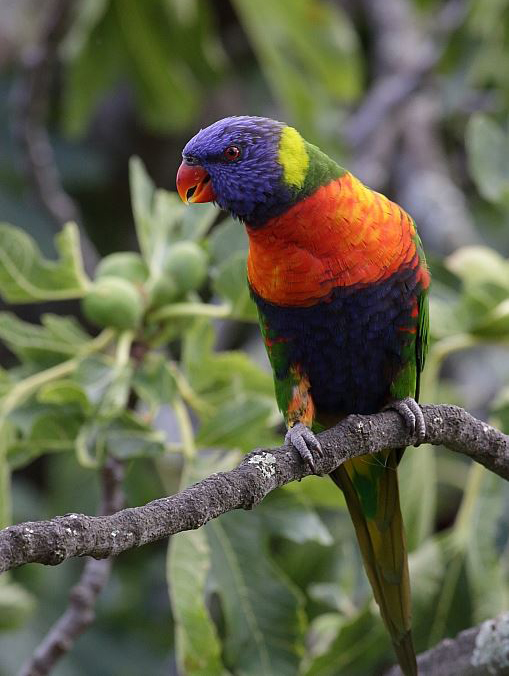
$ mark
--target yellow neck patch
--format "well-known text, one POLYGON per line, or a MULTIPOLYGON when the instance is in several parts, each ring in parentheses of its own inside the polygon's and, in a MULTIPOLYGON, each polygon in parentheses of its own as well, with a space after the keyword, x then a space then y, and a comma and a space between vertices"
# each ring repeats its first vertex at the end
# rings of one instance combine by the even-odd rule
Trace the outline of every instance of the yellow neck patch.
POLYGON ((303 186, 306 176, 309 163, 309 159, 303 139, 296 129, 286 126, 283 130, 281 135, 279 147, 279 161, 283 168, 283 177, 286 184, 299 188, 303 186))

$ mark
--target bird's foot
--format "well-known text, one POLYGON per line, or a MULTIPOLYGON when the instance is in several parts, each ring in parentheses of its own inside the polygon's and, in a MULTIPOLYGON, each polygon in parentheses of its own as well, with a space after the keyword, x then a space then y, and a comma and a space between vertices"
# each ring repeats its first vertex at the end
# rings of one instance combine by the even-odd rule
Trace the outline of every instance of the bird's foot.
POLYGON ((314 455, 322 457, 323 453, 319 442, 314 433, 307 426, 302 423, 297 423, 287 431, 285 438, 285 445, 289 446, 293 445, 300 455, 304 462, 308 464, 314 473, 316 473, 314 455))
POLYGON ((386 405, 383 410, 395 410, 400 414, 411 434, 415 436, 414 446, 418 446, 424 441, 426 433, 426 425, 423 413, 418 403, 411 397, 407 397, 402 399, 393 401, 386 405))

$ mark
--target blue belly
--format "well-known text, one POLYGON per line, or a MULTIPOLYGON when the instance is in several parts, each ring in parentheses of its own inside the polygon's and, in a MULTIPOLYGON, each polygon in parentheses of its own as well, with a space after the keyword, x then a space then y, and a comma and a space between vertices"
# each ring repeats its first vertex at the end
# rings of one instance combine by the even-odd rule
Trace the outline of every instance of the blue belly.
POLYGON ((366 414, 378 411, 390 400, 390 388, 404 365, 404 349, 416 336, 408 330, 416 326, 416 318, 412 316, 415 300, 421 289, 417 282, 415 269, 403 269, 384 282, 365 286, 336 288, 330 301, 320 303, 310 307, 284 307, 271 304, 253 293, 253 297, 261 312, 271 333, 284 341, 288 351, 288 361, 274 377, 281 379, 285 378, 291 365, 298 364, 309 378, 312 398, 319 413, 336 415, 354 413, 366 414))

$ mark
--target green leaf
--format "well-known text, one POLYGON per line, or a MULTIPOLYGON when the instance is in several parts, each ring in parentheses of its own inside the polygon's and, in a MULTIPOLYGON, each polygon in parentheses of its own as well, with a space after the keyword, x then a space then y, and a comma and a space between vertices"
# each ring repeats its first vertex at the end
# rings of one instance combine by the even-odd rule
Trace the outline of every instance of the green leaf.
POLYGON ((268 557, 267 549, 263 541, 259 523, 253 514, 231 512, 207 524, 205 528, 212 556, 213 574, 218 583, 217 591, 221 600, 227 630, 224 645, 225 662, 238 676, 295 676, 303 650, 305 619, 303 609, 303 599, 300 593, 268 557))
MULTIPOLYGON (((211 567, 210 552, 204 529, 175 534, 170 540, 167 562, 167 572, 168 586, 175 624, 177 661, 180 673, 199 676, 220 675, 226 673, 221 660, 222 647, 206 603, 208 582, 211 567)), ((180 483, 180 491, 216 471, 232 469, 233 463, 220 458, 215 454, 208 453, 195 456, 186 462, 180 483)), ((171 489, 166 479, 165 484, 166 490, 171 489)))
POLYGON ((134 371, 132 364, 128 363, 127 364, 113 368, 111 372, 110 382, 104 391, 100 401, 95 411, 95 416, 103 420, 109 420, 119 415, 126 408, 129 396, 132 378, 134 371))
POLYGON ((75 224, 69 222, 55 238, 55 245, 60 257, 55 261, 45 259, 32 238, 19 228, 3 223, 0 227, 0 294, 8 303, 24 303, 36 301, 60 300, 83 297, 89 282, 84 273, 80 249, 78 229, 75 224))
POLYGON ((35 600, 33 596, 19 584, 3 578, 0 582, 0 631, 11 630, 16 629, 24 625, 24 624, 35 608, 35 600))
POLYGON ((214 263, 219 264, 223 262, 239 251, 247 252, 248 246, 248 239, 246 231, 242 224, 232 218, 227 218, 215 227, 208 238, 208 241, 210 245, 211 257, 214 263))
POLYGON ((101 400, 107 387, 111 381, 114 364, 111 358, 101 355, 97 355, 83 359, 78 366, 74 374, 73 380, 79 384, 84 390, 88 398, 92 404, 97 405, 101 400))
POLYGON ((83 421, 82 416, 62 406, 46 407, 46 411, 35 415, 28 433, 9 446, 8 455, 9 466, 14 470, 22 468, 43 454, 72 451, 83 421))
POLYGON ((300 495, 281 491, 276 491, 270 495, 268 499, 263 502, 258 511, 268 531, 274 534, 300 544, 308 542, 315 542, 323 546, 330 546, 334 541, 328 528, 315 510, 307 505, 300 495))
POLYGON ((491 405, 491 410, 495 417, 494 424, 500 428, 505 434, 509 434, 509 386, 502 388, 494 400, 491 405))
POLYGON ((237 448, 247 451, 258 445, 264 445, 261 435, 269 428, 269 418, 273 410, 273 403, 266 398, 253 396, 240 396, 233 400, 227 401, 225 405, 215 412, 213 416, 202 425, 196 438, 197 444, 203 447, 213 447, 226 449, 237 448))
POLYGON ((67 133, 74 136, 82 134, 86 131, 90 119, 100 98, 108 88, 114 84, 120 73, 125 61, 125 56, 121 50, 121 42, 115 13, 109 0, 94 0, 91 2, 81 3, 76 7, 77 15, 70 27, 70 32, 65 42, 64 56, 66 63, 64 75, 63 100, 64 111, 62 117, 62 122, 67 133))
POLYGON ((96 469, 100 467, 105 456, 104 433, 105 423, 92 420, 85 423, 81 428, 75 440, 75 449, 78 462, 82 467, 89 469, 96 469))
MULTIPOLYGON (((220 212, 219 208, 214 203, 206 203, 204 204, 194 204, 190 207, 184 209, 182 219, 179 230, 179 239, 195 241, 200 241, 208 232, 220 212)), ((240 230, 244 231, 244 227, 240 226, 240 230)))
POLYGON ((440 549, 445 571, 438 595, 432 602, 433 621, 429 631, 427 645, 431 646, 447 632, 454 633, 486 618, 496 615, 509 604, 509 583, 504 562, 504 553, 509 543, 507 532, 507 505, 509 498, 509 488, 505 482, 476 463, 471 463, 463 499, 453 529, 435 537, 440 549))
POLYGON ((76 355, 77 345, 57 337, 50 331, 46 327, 23 321, 10 312, 1 312, 0 317, 0 337, 14 354, 22 360, 33 360, 37 361, 46 359, 57 361, 62 358, 68 358, 76 355))
POLYGON ((176 194, 156 189, 139 157, 132 157, 130 161, 130 185, 132 206, 138 240, 142 254, 148 266, 152 280, 157 280, 162 276, 165 258, 171 242, 177 239, 175 233, 182 219, 186 207, 176 194))
MULTIPOLYGON (((325 652, 315 657, 303 672, 304 676, 336 676, 340 674, 348 674, 348 676, 366 676, 366 674, 373 673, 373 666, 383 659, 390 659, 389 644, 384 627, 379 617, 374 614, 370 608, 366 607, 364 611, 353 618, 342 622, 337 636, 329 645, 325 652)), ((312 632, 322 628, 314 622, 312 632)), ((327 625, 327 631, 331 632, 331 628, 327 625)))
POLYGON ((480 192, 485 199, 497 203, 502 202, 509 203, 509 130, 500 128, 491 118, 484 114, 476 113, 470 118, 466 131, 466 143, 470 168, 474 179, 480 192))
POLYGON ((168 358, 164 355, 153 353, 147 353, 140 366, 136 371, 132 383, 132 385, 137 395, 149 406, 152 413, 155 413, 160 406, 171 402, 176 394, 176 386, 175 381, 168 364, 168 358))
POLYGON ((171 131, 187 125, 196 112, 199 98, 198 84, 193 73, 183 62, 179 54, 175 53, 171 33, 175 22, 169 22, 163 3, 154 2, 140 3, 136 0, 112 0, 116 10, 116 17, 123 39, 130 63, 129 70, 141 107, 140 111, 147 125, 156 131, 171 131))
POLYGON ((437 496, 436 462, 434 447, 426 445, 418 450, 413 448, 407 449, 398 469, 402 509, 407 537, 407 543, 409 551, 416 549, 432 534, 435 525, 437 496), (423 488, 422 477, 426 477, 426 483, 423 488))
POLYGON ((40 388, 37 394, 37 398, 41 403, 56 404, 62 405, 67 404, 76 404, 85 413, 90 411, 91 406, 85 391, 78 383, 70 379, 62 379, 50 382, 40 388))
POLYGON ((120 459, 129 459, 141 457, 157 458, 164 454, 166 448, 164 432, 144 423, 138 416, 130 411, 126 411, 107 425, 101 435, 101 441, 108 452, 120 459))
POLYGON ((244 352, 236 351, 226 351, 213 353, 209 356, 204 355, 202 363, 204 374, 203 382, 214 383, 216 388, 231 382, 238 392, 240 387, 247 391, 264 395, 274 398, 274 387, 272 375, 265 371, 244 352))
POLYGON ((358 96, 362 79, 360 71, 361 65, 356 34, 344 12, 337 5, 309 0, 281 0, 277 3, 267 0, 260 0, 254 4, 251 0, 235 0, 233 4, 256 53, 266 78, 275 96, 290 110, 299 124, 299 129, 305 134, 316 132, 318 114, 323 110, 336 108, 339 101, 350 101, 358 96))
POLYGON ((225 673, 221 660, 221 647, 216 631, 205 604, 205 588, 210 565, 210 553, 204 529, 176 534, 171 538, 168 557, 167 572, 169 588, 172 592, 171 597, 173 615, 176 625, 177 662, 180 673, 192 676, 220 676, 225 673))
POLYGON ((463 246, 447 257, 445 264, 448 269, 460 278, 467 289, 474 290, 481 284, 488 283, 499 287, 509 293, 509 262, 493 249, 483 246, 463 246))
POLYGON ((509 298, 507 298, 475 322, 471 332, 484 337, 495 338, 502 338, 509 335, 509 298))
POLYGON ((75 349, 83 347, 90 342, 90 335, 85 331, 74 317, 68 316, 62 316, 50 313, 44 313, 41 317, 41 322, 51 336, 57 341, 71 345, 74 345, 75 349))
POLYGON ((8 450, 14 439, 15 433, 13 425, 9 421, 1 420, 0 423, 0 530, 11 524, 11 471, 8 462, 8 450))
POLYGON ((242 321, 257 322, 258 318, 256 307, 250 296, 247 283, 246 270, 246 253, 242 251, 238 251, 229 258, 219 265, 215 271, 213 282, 213 290, 219 295, 229 300, 232 305, 232 309, 231 316, 242 321))
POLYGON ((109 420, 120 414, 126 406, 134 370, 130 362, 123 364, 115 364, 113 360, 104 357, 94 356, 83 360, 78 367, 74 375, 74 379, 85 392, 88 399, 93 404, 95 417, 102 420, 109 420))
MULTIPOLYGON (((425 650, 428 646, 427 640, 433 621, 436 609, 436 603, 445 578, 447 562, 446 547, 444 547, 443 537, 438 536, 427 539, 415 550, 409 556, 409 565, 412 595, 412 626, 418 652, 425 650)), ((407 533, 411 532, 407 529, 407 533)))
POLYGON ((290 493, 300 495, 306 502, 314 507, 322 507, 336 509, 346 509, 346 504, 344 500, 343 494, 332 481, 326 480, 322 477, 312 475, 304 478, 300 483, 293 482, 284 486, 282 490, 290 493))

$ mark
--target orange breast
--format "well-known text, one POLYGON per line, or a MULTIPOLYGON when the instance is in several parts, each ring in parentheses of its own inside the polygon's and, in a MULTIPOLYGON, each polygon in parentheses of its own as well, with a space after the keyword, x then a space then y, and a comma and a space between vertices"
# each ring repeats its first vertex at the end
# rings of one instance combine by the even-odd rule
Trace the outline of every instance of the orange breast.
POLYGON ((283 214, 272 219, 260 229, 247 227, 249 239, 248 279, 255 292, 264 299, 279 305, 306 306, 327 298, 335 287, 374 283, 386 279, 403 265, 416 260, 415 228, 412 220, 400 207, 383 196, 367 188, 351 174, 347 174, 319 189, 311 196, 296 204, 283 214))

